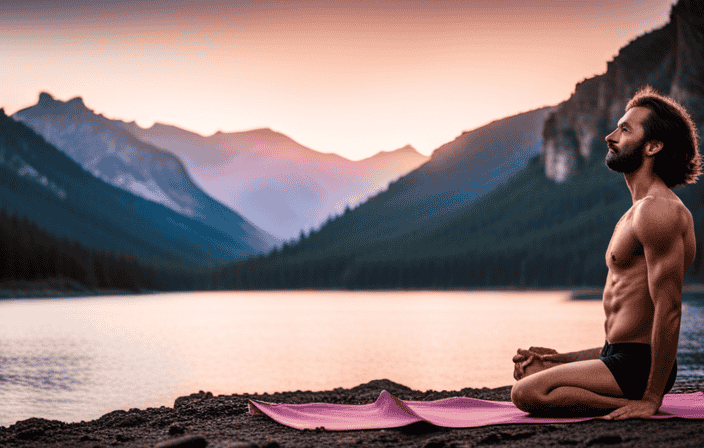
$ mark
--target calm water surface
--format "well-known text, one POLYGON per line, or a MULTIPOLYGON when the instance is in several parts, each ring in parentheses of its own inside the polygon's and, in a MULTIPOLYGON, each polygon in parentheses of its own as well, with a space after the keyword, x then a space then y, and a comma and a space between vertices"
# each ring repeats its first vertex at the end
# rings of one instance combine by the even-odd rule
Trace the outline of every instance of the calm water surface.
MULTIPOLYGON (((519 346, 542 345, 566 351, 603 345, 603 312, 599 301, 570 301, 566 292, 214 292, 64 299, 2 301, 0 310, 0 426, 31 417, 76 421, 93 419, 113 410, 171 405, 176 397, 203 390, 221 394, 331 389, 337 387, 350 387, 384 377, 415 389, 456 390, 466 387, 495 387, 513 384, 511 358, 519 346)), ((704 301, 685 302, 685 314, 679 358, 681 375, 702 378, 702 356, 704 301)))

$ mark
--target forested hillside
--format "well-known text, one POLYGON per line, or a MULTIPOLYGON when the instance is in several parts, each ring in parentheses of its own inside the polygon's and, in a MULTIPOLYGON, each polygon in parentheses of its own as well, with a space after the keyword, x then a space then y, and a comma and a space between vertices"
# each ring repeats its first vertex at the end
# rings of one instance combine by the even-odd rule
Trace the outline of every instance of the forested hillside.
MULTIPOLYGON (((538 125, 542 147, 526 168, 474 203, 462 198, 452 185, 462 183, 467 172, 457 169, 458 157, 432 171, 428 170, 437 155, 421 168, 404 177, 381 194, 277 252, 233 264, 221 270, 215 284, 225 288, 367 288, 536 286, 603 286, 606 273, 605 252, 616 222, 632 203, 622 175, 612 173, 603 165, 606 152, 605 136, 614 129, 628 100, 642 85, 651 84, 689 107, 701 131, 704 120, 701 105, 704 97, 703 76, 704 9, 694 0, 680 0, 672 9, 669 24, 630 41, 607 66, 607 72, 577 84, 574 95, 553 109, 538 125), (448 215, 436 212, 446 210, 449 203, 456 207, 448 215), (418 176, 425 169, 427 176, 418 176)), ((685 277, 687 282, 704 282, 704 180, 676 191, 693 214, 697 239, 697 257, 685 277)), ((494 133, 491 139, 465 139, 463 154, 492 153, 479 149, 502 139, 526 146, 531 140, 518 138, 522 133, 494 133)), ((482 134, 477 129, 467 136, 482 134)))
MULTIPOLYGON (((115 122, 87 108, 80 97, 65 102, 57 100, 47 93, 41 93, 37 104, 14 113, 12 118, 25 124, 97 179, 152 204, 159 204, 176 213, 169 218, 194 230, 193 236, 207 236, 215 240, 221 254, 215 257, 228 261, 255 253, 265 253, 272 245, 273 239, 240 215, 209 196, 195 183, 180 160, 168 151, 143 142, 128 132, 115 122)), ((171 233, 181 233, 178 238, 184 242, 191 238, 172 228, 171 233)), ((111 191, 110 195, 118 198, 127 196, 111 191)), ((158 215, 164 215, 157 207, 149 206, 158 215)), ((159 223, 157 227, 170 228, 167 223, 159 223)))
POLYGON ((234 260, 251 250, 247 243, 195 219, 180 214, 162 205, 131 194, 98 179, 25 125, 10 118, 0 108, 0 210, 6 210, 8 214, 24 217, 55 236, 81 242, 88 247, 124 253, 132 253, 161 260, 182 261, 207 266, 234 260))
POLYGON ((50 280, 60 284, 67 280, 74 289, 84 289, 89 293, 94 293, 98 290, 116 290, 140 292, 156 290, 181 290, 202 289, 208 286, 205 270, 175 262, 144 260, 133 254, 112 252, 88 248, 75 241, 60 239, 40 229, 26 218, 8 215, 5 210, 0 210, 0 235, 4 236, 0 249, 0 295, 4 288, 11 291, 25 289, 27 284, 42 280, 50 280))
POLYGON ((157 204, 129 194, 97 179, 26 126, 11 119, 0 110, 0 283, 49 279, 71 279, 87 288, 129 289, 133 290, 154 289, 194 289, 206 287, 206 269, 224 258, 231 248, 238 243, 204 225, 157 204))
MULTIPOLYGON (((364 218, 362 206, 335 219, 319 230, 278 251, 231 265, 221 270, 215 281, 217 287, 228 289, 253 288, 420 288, 602 286, 606 277, 605 252, 614 227, 620 217, 631 205, 631 198, 622 176, 609 171, 603 164, 603 158, 595 156, 581 171, 560 185, 545 177, 540 157, 536 155, 524 170, 477 202, 459 211, 443 221, 380 244, 370 244, 360 241, 357 247, 331 250, 336 236, 358 226, 364 218)), ((686 282, 704 282, 704 241, 704 183, 675 190, 693 214, 698 238, 696 260, 688 272, 686 282)), ((595 140, 594 154, 605 153, 595 140)))

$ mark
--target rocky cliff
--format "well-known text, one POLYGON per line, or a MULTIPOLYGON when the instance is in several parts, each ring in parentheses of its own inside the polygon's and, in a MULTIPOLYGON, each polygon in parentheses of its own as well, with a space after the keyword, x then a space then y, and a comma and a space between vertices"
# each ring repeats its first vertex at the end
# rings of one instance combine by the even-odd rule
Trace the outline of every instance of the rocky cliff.
POLYGON ((650 85, 661 93, 672 96, 686 106, 698 124, 704 122, 704 4, 697 0, 681 0, 672 7, 669 22, 664 26, 638 37, 621 49, 616 57, 608 63, 606 73, 583 81, 577 85, 572 96, 558 107, 544 122, 542 160, 546 176, 558 183, 564 182, 576 172, 584 162, 593 157, 602 157, 606 148, 603 138, 615 127, 618 120, 623 114, 628 99, 643 85, 650 85))

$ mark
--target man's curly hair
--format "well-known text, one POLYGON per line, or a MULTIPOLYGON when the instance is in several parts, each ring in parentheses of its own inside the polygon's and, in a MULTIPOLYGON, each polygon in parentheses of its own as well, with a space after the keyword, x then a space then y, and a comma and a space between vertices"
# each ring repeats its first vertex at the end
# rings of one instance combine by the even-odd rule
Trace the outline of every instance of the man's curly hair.
POLYGON ((644 133, 644 141, 656 140, 663 143, 663 149, 656 154, 653 169, 655 174, 659 176, 668 187, 672 188, 695 183, 697 179, 702 173, 701 159, 698 148, 698 130, 693 120, 684 107, 672 98, 661 95, 648 85, 638 90, 626 107, 626 111, 634 107, 643 107, 649 109, 650 113, 643 123, 644 133))

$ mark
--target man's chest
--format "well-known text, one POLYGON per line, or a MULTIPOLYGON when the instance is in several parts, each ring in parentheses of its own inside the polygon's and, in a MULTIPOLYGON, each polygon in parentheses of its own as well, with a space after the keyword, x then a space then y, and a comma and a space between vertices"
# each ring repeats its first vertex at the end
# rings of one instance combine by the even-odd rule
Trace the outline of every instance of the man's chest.
POLYGON ((632 209, 626 213, 616 225, 605 255, 607 265, 610 270, 615 269, 626 269, 632 266, 636 260, 643 256, 643 245, 637 240, 632 227, 633 215, 632 209))

